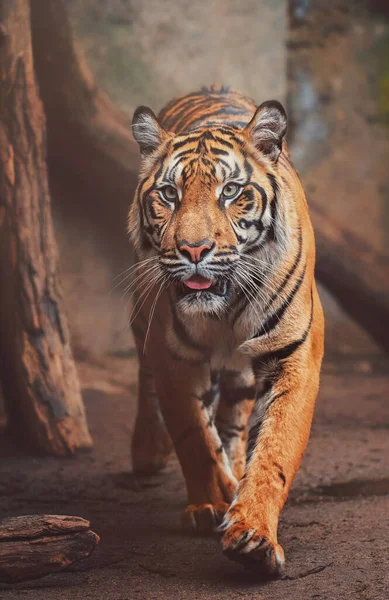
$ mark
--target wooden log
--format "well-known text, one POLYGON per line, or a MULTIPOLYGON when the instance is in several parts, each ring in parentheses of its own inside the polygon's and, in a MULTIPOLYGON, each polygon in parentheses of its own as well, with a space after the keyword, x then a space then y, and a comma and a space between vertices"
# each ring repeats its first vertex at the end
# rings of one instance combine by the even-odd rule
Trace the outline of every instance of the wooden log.
POLYGON ((45 119, 34 76, 30 29, 30 2, 26 0, 0 0, 0 106, 1 110, 0 137, 0 378, 9 426, 20 441, 30 441, 37 449, 60 455, 72 454, 78 449, 91 446, 77 373, 70 345, 67 322, 63 312, 61 289, 57 272, 57 251, 52 220, 46 168, 45 119))
POLYGON ((389 353, 389 256, 379 253, 355 234, 341 227, 330 218, 320 206, 315 203, 310 202, 310 212, 315 230, 317 251, 316 274, 318 279, 335 297, 344 310, 362 326, 385 351, 389 353))
POLYGON ((92 553, 99 541, 99 537, 89 529, 90 522, 78 517, 47 515, 34 515, 3 519, 0 523, 0 583, 13 583, 40 578, 48 574, 62 570, 72 564, 86 558, 92 553))

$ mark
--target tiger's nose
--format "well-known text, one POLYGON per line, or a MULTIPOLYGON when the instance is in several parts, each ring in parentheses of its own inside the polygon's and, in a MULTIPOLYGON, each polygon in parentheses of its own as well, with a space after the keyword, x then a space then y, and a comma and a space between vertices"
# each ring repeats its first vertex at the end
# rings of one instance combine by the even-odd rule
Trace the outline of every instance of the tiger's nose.
POLYGON ((205 239, 200 241, 196 243, 189 243, 188 241, 184 240, 178 243, 177 245, 180 252, 193 263, 198 263, 205 258, 206 255, 213 249, 214 245, 210 241, 205 239))

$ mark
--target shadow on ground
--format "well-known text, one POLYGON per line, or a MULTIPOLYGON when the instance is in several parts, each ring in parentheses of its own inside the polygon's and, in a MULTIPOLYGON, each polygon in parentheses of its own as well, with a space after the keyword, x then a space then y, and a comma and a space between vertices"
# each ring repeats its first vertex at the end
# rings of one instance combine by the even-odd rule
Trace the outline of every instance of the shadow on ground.
MULTIPOLYGON (((389 496, 389 424, 388 379, 373 363, 369 374, 348 372, 349 364, 326 365, 310 443, 280 523, 280 540, 285 549, 288 562, 286 576, 282 581, 261 583, 222 556, 216 539, 203 539, 182 534, 179 529, 179 516, 185 501, 183 480, 175 459, 162 475, 139 479, 130 474, 129 441, 134 418, 135 400, 134 390, 111 395, 97 390, 85 390, 84 395, 95 446, 92 452, 81 455, 77 460, 31 457, 15 450, 4 436, 0 437, 0 510, 2 514, 54 513, 79 515, 90 520, 93 528, 101 537, 101 543, 91 558, 60 574, 51 575, 39 581, 0 588, 0 598, 10 600, 27 594, 31 600, 42 600, 104 598, 115 600, 166 598, 299 598, 345 598, 387 599, 389 563, 387 552, 389 496)), ((135 359, 120 360, 134 367, 135 359)))

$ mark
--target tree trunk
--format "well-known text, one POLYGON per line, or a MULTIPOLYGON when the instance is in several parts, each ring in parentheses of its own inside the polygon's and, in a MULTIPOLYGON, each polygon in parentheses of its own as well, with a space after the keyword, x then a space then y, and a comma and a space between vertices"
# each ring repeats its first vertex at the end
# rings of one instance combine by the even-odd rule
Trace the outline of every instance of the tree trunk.
POLYGON ((92 446, 86 422, 77 374, 70 346, 67 323, 62 311, 62 296, 57 274, 57 249, 54 236, 46 171, 45 120, 34 77, 30 30, 29 0, 0 0, 0 107, 1 113, 0 134, 0 376, 9 426, 23 440, 27 439, 36 447, 48 452, 62 455, 74 453, 77 449, 92 446))
POLYGON ((345 311, 361 325, 384 350, 389 353, 389 257, 373 250, 368 244, 353 233, 343 228, 332 220, 321 207, 310 202, 310 212, 315 230, 317 251, 316 273, 319 280, 335 297, 345 311))
POLYGON ((80 217, 89 216, 100 229, 99 239, 108 246, 108 254, 114 252, 128 264, 127 256, 130 250, 126 233, 127 216, 138 176, 139 155, 138 148, 131 135, 131 126, 125 117, 98 88, 73 35, 66 8, 66 3, 61 0, 41 0, 31 3, 33 47, 35 66, 48 126, 48 158, 50 181, 54 196, 63 203, 72 203, 72 215, 79 211, 80 217))
POLYGON ((13 583, 40 578, 48 574, 62 570, 72 564, 86 558, 92 553, 99 541, 99 537, 89 529, 90 522, 78 517, 39 515, 33 515, 5 519, 0 522, 0 583, 13 583))

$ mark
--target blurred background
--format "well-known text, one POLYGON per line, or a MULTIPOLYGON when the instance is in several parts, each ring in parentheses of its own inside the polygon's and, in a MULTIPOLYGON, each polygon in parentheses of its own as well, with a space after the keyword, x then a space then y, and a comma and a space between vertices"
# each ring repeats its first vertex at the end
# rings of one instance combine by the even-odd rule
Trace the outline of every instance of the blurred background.
MULTIPOLYGON (((77 598, 193 598, 235 597, 260 598, 360 598, 385 600, 389 588, 387 558, 389 494, 389 449, 388 356, 377 334, 370 335, 368 318, 356 321, 353 306, 359 303, 359 293, 343 291, 337 298, 323 282, 332 280, 333 256, 319 283, 326 314, 326 351, 321 388, 310 443, 281 522, 281 537, 290 561, 290 580, 273 584, 262 596, 255 584, 244 582, 206 541, 197 539, 190 542, 178 534, 177 512, 184 502, 182 478, 174 462, 165 481, 155 476, 151 483, 134 482, 130 475, 129 451, 137 384, 137 362, 133 339, 128 327, 128 300, 120 283, 121 273, 133 263, 126 231, 126 213, 132 199, 132 186, 118 197, 113 179, 103 182, 109 192, 102 198, 87 184, 75 193, 69 182, 75 170, 61 171, 51 164, 50 115, 48 111, 50 185, 65 307, 94 445, 94 451, 70 464, 54 458, 30 458, 4 443, 0 507, 18 513, 25 511, 66 511, 90 518, 104 543, 88 564, 88 575, 81 569, 74 571, 73 592, 77 598), (317 576, 305 577, 310 568, 317 576)), ((386 285, 381 296, 388 298, 389 206, 389 2, 383 0, 178 0, 67 0, 66 7, 79 48, 93 76, 93 86, 102 91, 129 132, 133 110, 140 104, 148 105, 157 113, 169 99, 212 83, 228 85, 253 97, 257 103, 274 98, 285 104, 289 117, 288 142, 309 201, 315 209, 315 225, 340 259, 353 262, 353 290, 358 289, 359 279, 376 290, 375 269, 379 269, 386 285), (364 258, 358 275, 359 250, 364 258)), ((61 598, 69 583, 65 575, 55 575, 49 583, 30 584, 31 599, 61 598)), ((121 159, 135 174, 138 156, 121 154, 121 159)), ((380 337, 389 339, 385 322, 380 337)), ((7 598, 16 598, 16 592, 7 592, 7 598)), ((83 183, 82 167, 76 177, 83 183)))
MULTIPOLYGON (((387 2, 372 1, 290 2, 275 0, 190 2, 184 0, 172 3, 155 0, 69 0, 68 7, 75 31, 98 84, 131 120, 135 106, 146 103, 157 113, 170 98, 212 83, 227 84, 251 96, 259 103, 275 97, 287 106, 290 122, 288 138, 294 162, 301 175, 308 199, 316 200, 337 223, 356 233, 377 251, 388 248, 389 212, 388 203, 389 175, 387 167, 389 152, 389 30, 387 2)), ((120 286, 107 298, 115 277, 128 265, 130 254, 118 251, 119 259, 112 267, 109 249, 89 215, 90 233, 79 236, 71 210, 66 220, 57 213, 57 229, 61 236, 61 268, 74 342, 78 354, 98 357, 107 352, 124 352, 129 344, 120 286), (100 327, 93 326, 97 319, 100 327)), ((338 310, 332 298, 322 289, 328 316, 327 345, 331 352, 353 352, 367 370, 367 355, 375 350, 369 339, 338 310)), ((104 238, 113 234, 105 230, 104 238)))

